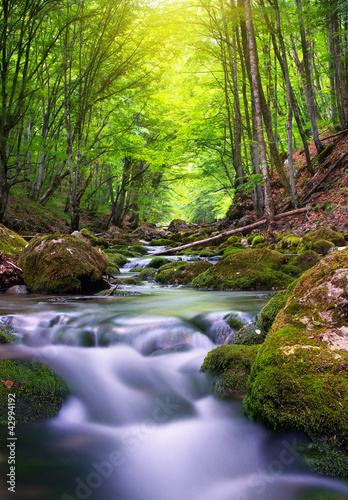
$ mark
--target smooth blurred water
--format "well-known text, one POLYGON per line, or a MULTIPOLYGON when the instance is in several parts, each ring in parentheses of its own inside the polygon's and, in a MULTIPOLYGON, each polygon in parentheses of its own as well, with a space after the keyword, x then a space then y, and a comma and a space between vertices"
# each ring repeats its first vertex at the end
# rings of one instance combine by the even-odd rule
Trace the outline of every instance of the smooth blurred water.
MULTIPOLYGON (((241 412, 241 398, 227 403, 220 401, 211 395, 211 382, 199 369, 207 352, 231 333, 223 318, 229 312, 237 313, 244 321, 252 320, 266 302, 265 295, 251 292, 205 292, 174 288, 161 289, 156 286, 134 287, 146 294, 137 296, 101 298, 79 297, 0 296, 0 312, 2 321, 13 325, 21 340, 19 344, 0 347, 0 357, 44 362, 65 379, 71 393, 58 417, 44 423, 17 425, 16 494, 11 494, 3 484, 1 499, 48 500, 92 499, 97 500, 275 500, 348 499, 348 485, 336 480, 317 476, 307 470, 295 446, 299 438, 294 434, 274 434, 247 420, 241 412)), ((4 445, 1 450, 2 479, 7 475, 7 451, 4 445)), ((5 443, 6 436, 2 428, 1 444, 5 443)))

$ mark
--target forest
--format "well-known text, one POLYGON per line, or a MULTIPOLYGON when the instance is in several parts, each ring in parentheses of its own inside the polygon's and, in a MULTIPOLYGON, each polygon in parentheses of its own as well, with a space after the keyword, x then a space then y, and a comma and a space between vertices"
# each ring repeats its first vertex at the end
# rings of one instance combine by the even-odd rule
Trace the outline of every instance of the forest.
POLYGON ((10 200, 27 200, 47 209, 54 206, 69 223, 71 232, 79 228, 82 214, 98 218, 106 229, 112 224, 120 227, 127 219, 135 229, 143 221, 164 225, 176 216, 195 223, 209 223, 223 218, 232 202, 248 199, 257 214, 272 218, 277 209, 270 184, 276 180, 283 190, 288 209, 297 208, 301 205, 297 191, 293 152, 302 148, 308 175, 312 177, 325 150, 321 137, 348 128, 348 3, 343 0, 168 0, 2 0, 0 8, 0 69, 1 73, 0 152, 0 222, 5 219, 10 200), (310 155, 309 142, 314 141, 316 155, 310 155))

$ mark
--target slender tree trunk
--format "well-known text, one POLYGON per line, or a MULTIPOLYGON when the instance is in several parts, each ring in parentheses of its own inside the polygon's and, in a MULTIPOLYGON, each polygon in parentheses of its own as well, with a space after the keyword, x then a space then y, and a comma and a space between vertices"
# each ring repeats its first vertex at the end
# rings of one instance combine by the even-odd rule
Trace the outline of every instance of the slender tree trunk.
POLYGON ((300 28, 301 44, 302 48, 304 69, 305 77, 305 89, 304 89, 308 99, 308 110, 312 128, 313 139, 317 150, 318 154, 323 150, 323 146, 319 138, 319 134, 318 130, 316 117, 317 113, 317 107, 313 88, 311 75, 309 53, 308 45, 305 30, 303 18, 302 4, 302 0, 296 0, 299 22, 300 28))
POLYGON ((291 87, 289 71, 287 60, 286 51, 285 45, 281 29, 280 16, 278 0, 274 0, 274 4, 276 13, 276 21, 278 38, 280 43, 282 55, 283 67, 283 71, 285 79, 286 85, 286 93, 288 104, 288 116, 286 128, 287 128, 288 156, 288 160, 289 176, 291 191, 294 207, 298 209, 298 197, 296 187, 295 180, 292 157, 293 150, 292 141, 292 123, 293 113, 291 93, 291 87))
POLYGON ((244 0, 245 11, 247 32, 248 32, 248 39, 250 59, 250 64, 253 96, 254 96, 256 116, 255 115, 258 137, 258 141, 260 153, 262 175, 263 179, 264 189, 265 214, 269 219, 273 219, 274 215, 274 208, 271 187, 268 172, 267 164, 266 147, 264 137, 262 119, 262 112, 260 96, 259 81, 259 71, 257 61, 257 51, 255 42, 250 0, 244 0))

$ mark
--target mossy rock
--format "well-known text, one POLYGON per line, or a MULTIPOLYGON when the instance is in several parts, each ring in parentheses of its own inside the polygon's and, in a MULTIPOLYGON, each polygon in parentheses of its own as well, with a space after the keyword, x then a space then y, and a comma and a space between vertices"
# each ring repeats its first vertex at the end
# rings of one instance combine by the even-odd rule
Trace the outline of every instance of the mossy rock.
MULTIPOLYGON (((0 382, 0 424, 7 424, 8 394, 15 394, 15 414, 16 422, 28 422, 39 421, 56 415, 60 409, 66 396, 67 390, 65 383, 48 368, 41 363, 1 360, 0 364, 1 380, 13 383, 11 387, 7 387, 3 382, 0 382)), ((11 327, 0 327, 0 343, 9 343, 18 342, 18 336, 11 334, 11 327)))
POLYGON ((332 242, 325 240, 318 240, 313 243, 312 250, 317 253, 321 255, 327 255, 330 249, 335 247, 335 246, 332 242))
POLYGON ((177 262, 173 263, 169 266, 165 266, 159 269, 159 271, 156 275, 156 281, 163 284, 182 284, 189 285, 195 277, 199 275, 214 266, 207 261, 198 261, 196 262, 177 262))
POLYGON ((157 269, 153 268, 145 268, 140 271, 138 275, 139 278, 142 279, 154 278, 157 272, 157 269))
POLYGON ((105 287, 105 283, 101 276, 106 272, 109 262, 107 255, 102 251, 75 237, 56 234, 35 239, 22 251, 19 261, 19 265, 23 270, 24 280, 29 290, 34 293, 89 293, 98 291, 105 287))
POLYGON ((306 249, 311 249, 314 242, 321 240, 331 241, 335 246, 345 246, 346 244, 344 236, 337 232, 332 230, 329 226, 324 226, 312 232, 307 233, 303 238, 304 246, 305 244, 306 249))
POLYGON ((153 240, 148 244, 151 246, 167 246, 168 244, 168 239, 161 238, 159 239, 153 240))
POLYGON ((244 326, 244 324, 238 314, 233 313, 229 313, 223 318, 230 327, 231 328, 235 330, 238 330, 244 326))
POLYGON ((222 289, 262 290, 266 289, 279 288, 286 286, 292 282, 292 278, 281 271, 281 266, 285 263, 283 255, 276 251, 265 249, 245 249, 238 253, 229 257, 225 258, 193 280, 192 286, 196 288, 222 289))
POLYGON ((27 243, 23 238, 13 231, 4 226, 5 225, 0 224, 0 251, 4 252, 5 255, 9 257, 18 256, 25 247, 26 247, 27 243))
POLYGON ((312 250, 306 250, 295 258, 294 263, 298 266, 304 271, 305 271, 311 268, 317 264, 320 260, 320 258, 318 254, 312 250))
POLYGON ((258 345, 264 342, 266 336, 265 332, 261 330, 254 324, 246 324, 239 330, 235 334, 233 339, 230 343, 234 345, 248 345, 246 346, 258 345))
POLYGON ((127 245, 127 243, 126 239, 119 237, 115 237, 110 240, 110 244, 114 246, 122 246, 127 245))
POLYGON ((213 251, 206 249, 199 251, 199 256, 202 257, 207 257, 207 258, 215 256, 215 253, 213 251))
POLYGON ((240 243, 241 238, 239 237, 241 236, 233 235, 229 237, 228 236, 227 240, 222 243, 220 243, 219 248, 224 248, 230 246, 245 246, 240 243))
POLYGON ((141 245, 133 245, 130 247, 130 251, 136 253, 140 255, 145 255, 149 252, 141 245))
POLYGON ((295 428, 304 431, 314 438, 325 438, 342 449, 348 449, 348 427, 347 423, 348 407, 348 250, 334 253, 321 260, 319 264, 302 275, 297 282, 284 307, 280 310, 254 363, 248 382, 248 392, 244 402, 244 410, 249 417, 276 429, 295 428))
POLYGON ((282 290, 277 292, 268 302, 261 310, 258 316, 256 323, 257 328, 266 334, 270 331, 273 323, 280 310, 285 306, 288 298, 296 282, 288 286, 287 290, 282 290))
POLYGON ((279 241, 279 249, 284 250, 296 252, 301 245, 302 245, 303 239, 300 237, 293 234, 289 234, 285 236, 279 241))
POLYGON ((99 247, 106 249, 110 246, 108 242, 105 238, 97 237, 85 228, 84 228, 82 229, 81 229, 80 233, 86 241, 90 243, 92 246, 99 247))
POLYGON ((110 262, 106 270, 106 274, 109 276, 114 276, 120 273, 120 271, 117 265, 110 262))
POLYGON ((115 253, 109 254, 109 252, 107 252, 107 254, 109 257, 111 263, 116 265, 119 267, 123 267, 126 263, 130 262, 128 258, 123 255, 119 253, 115 253))
POLYGON ((155 268, 158 269, 162 266, 166 264, 171 262, 170 260, 164 257, 156 256, 154 257, 153 257, 147 267, 151 268, 155 268))
POLYGON ((223 259, 230 256, 235 255, 243 251, 243 248, 239 247, 233 247, 229 246, 225 248, 222 254, 222 257, 223 259))
POLYGON ((201 370, 209 375, 217 377, 214 383, 214 392, 219 396, 225 398, 233 398, 236 394, 245 393, 247 389, 247 380, 254 362, 260 346, 225 345, 221 345, 210 351, 205 358, 201 370))
POLYGON ((265 245, 266 239, 265 237, 261 235, 256 235, 252 240, 251 245, 254 247, 258 247, 264 245, 265 245))

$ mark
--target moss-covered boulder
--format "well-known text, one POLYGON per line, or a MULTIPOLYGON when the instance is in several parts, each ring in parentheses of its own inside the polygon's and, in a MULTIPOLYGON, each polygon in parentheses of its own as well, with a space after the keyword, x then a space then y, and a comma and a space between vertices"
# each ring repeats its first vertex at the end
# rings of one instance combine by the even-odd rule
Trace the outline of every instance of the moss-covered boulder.
POLYGON ((266 249, 245 249, 235 254, 225 258, 193 280, 192 286, 198 288, 222 289, 260 290, 264 289, 281 288, 288 285, 293 281, 290 276, 282 272, 282 267, 285 263, 284 256, 278 252, 266 249))
POLYGON ((109 260, 104 252, 75 237, 57 234, 34 239, 22 252, 18 263, 23 270, 24 280, 30 292, 37 293, 88 293, 98 291, 105 287, 105 281, 101 278, 108 268, 109 260))
MULTIPOLYGON (((67 390, 65 383, 48 368, 44 365, 40 363, 16 361, 4 360, 0 360, 0 371, 1 375, 0 388, 0 424, 7 424, 8 412, 8 397, 10 393, 15 395, 15 414, 16 422, 29 422, 42 420, 56 415, 62 406, 67 390)), ((0 327, 0 344, 11 343, 18 341, 17 337, 11 334, 8 328, 4 327, 0 327)))
POLYGON ((337 251, 324 258, 314 267, 302 275, 297 282, 284 308, 280 310, 265 341, 261 347, 252 369, 248 382, 248 392, 244 401, 244 410, 248 416, 273 428, 295 428, 303 430, 313 437, 322 438, 344 449, 348 446, 348 249, 341 252, 337 251))
POLYGON ((314 231, 307 233, 303 238, 303 242, 306 248, 307 249, 311 249, 314 243, 320 240, 325 240, 331 242, 336 246, 345 246, 346 244, 344 236, 330 228, 329 226, 323 226, 314 231))
POLYGON ((222 345, 215 348, 208 353, 200 370, 214 377, 214 392, 221 397, 226 398, 234 397, 236 394, 245 393, 247 388, 247 380, 254 362, 260 346, 228 345, 222 345))
POLYGON ((158 256, 154 256, 156 257, 153 257, 147 267, 152 268, 158 269, 166 264, 168 264, 172 262, 168 259, 164 257, 158 256))
POLYGON ((294 264, 299 267, 304 271, 308 270, 319 262, 320 258, 318 254, 312 250, 307 250, 298 255, 294 260, 294 264))
POLYGON ((25 247, 27 243, 23 238, 13 231, 4 226, 5 225, 0 224, 0 249, 5 255, 10 257, 14 256, 18 256, 25 247))
POLYGON ((183 261, 181 262, 175 262, 161 267, 156 275, 156 281, 163 284, 181 284, 190 285, 193 279, 197 276, 209 269, 214 265, 206 261, 188 262, 183 261))
MULTIPOLYGON (((108 241, 104 238, 95 236, 95 235, 85 228, 82 228, 80 232, 81 235, 84 240, 89 243, 93 246, 100 247, 104 249, 108 249, 109 245, 108 241)), ((78 233, 78 232, 79 231, 75 232, 78 233)))
POLYGON ((280 239, 278 245, 281 250, 289 252, 297 252, 298 248, 302 245, 303 239, 300 237, 291 233, 286 235, 280 239))

